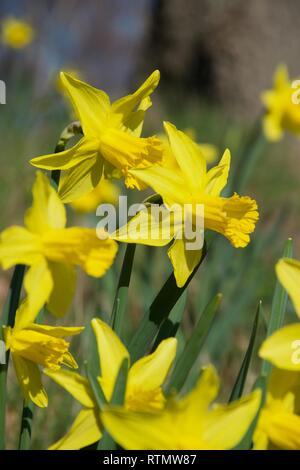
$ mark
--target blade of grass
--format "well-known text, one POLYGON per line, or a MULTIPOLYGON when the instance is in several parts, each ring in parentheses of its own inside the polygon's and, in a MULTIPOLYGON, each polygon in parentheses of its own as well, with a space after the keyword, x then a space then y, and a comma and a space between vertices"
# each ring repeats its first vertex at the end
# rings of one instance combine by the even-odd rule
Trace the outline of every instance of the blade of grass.
POLYGON ((133 265, 136 246, 135 244, 128 244, 126 248, 117 289, 113 307, 112 316, 112 327, 121 339, 122 337, 122 330, 123 320, 127 305, 129 285, 130 283, 132 269, 133 265))
MULTIPOLYGON (((111 400, 109 405, 122 406, 124 402, 126 389, 128 372, 129 366, 129 362, 126 357, 121 364, 115 384, 111 400)), ((115 442, 105 429, 103 436, 98 445, 97 450, 116 450, 117 446, 115 442)))
POLYGON ((169 393, 173 390, 180 391, 184 384, 188 376, 191 369, 198 357, 203 345, 214 319, 223 295, 218 293, 209 303, 204 310, 197 323, 190 338, 187 342, 181 355, 177 361, 169 383, 166 392, 169 393))
MULTIPOLYGON (((278 329, 282 326, 284 319, 287 304, 288 296, 284 288, 277 279, 272 302, 271 314, 269 319, 267 333, 267 338, 278 329)), ((293 252, 293 246, 292 239, 288 239, 286 243, 284 248, 283 257, 288 258, 292 258, 293 252)), ((272 365, 268 361, 264 360, 262 364, 261 375, 268 377, 267 376, 271 373, 272 365)))
POLYGON ((253 353, 258 326, 262 307, 262 302, 260 301, 258 305, 254 321, 249 343, 248 347, 246 352, 240 369, 235 383, 232 390, 229 400, 231 402, 241 397, 243 393, 244 387, 247 377, 253 353))
POLYGON ((180 288, 178 287, 173 272, 169 277, 152 303, 148 311, 144 316, 129 345, 130 356, 133 363, 146 352, 151 346, 163 321, 168 317, 171 311, 187 287, 194 276, 206 255, 206 244, 204 244, 201 260, 188 279, 184 286, 180 288))

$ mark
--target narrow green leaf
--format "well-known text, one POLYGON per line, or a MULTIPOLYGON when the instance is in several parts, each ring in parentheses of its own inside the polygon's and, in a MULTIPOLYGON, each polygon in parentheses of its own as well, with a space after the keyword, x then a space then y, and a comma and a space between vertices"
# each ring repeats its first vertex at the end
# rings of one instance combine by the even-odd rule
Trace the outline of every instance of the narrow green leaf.
MULTIPOLYGON (((121 406, 124 404, 125 395, 126 389, 129 366, 129 362, 126 357, 121 364, 115 384, 113 392, 112 397, 109 403, 110 405, 121 406)), ((117 446, 115 442, 106 430, 105 430, 101 439, 98 444, 97 450, 116 450, 117 446)))
POLYGON ((21 431, 20 433, 18 449, 21 450, 29 450, 30 448, 31 443, 32 427, 32 423, 34 414, 34 407, 35 407, 34 403, 30 400, 26 401, 24 399, 23 407, 21 425, 21 431))
POLYGON ((169 277, 152 303, 148 311, 144 316, 131 341, 128 348, 132 362, 134 362, 145 354, 146 351, 150 349, 160 327, 163 322, 169 315, 174 306, 185 291, 190 282, 194 276, 205 257, 207 251, 205 242, 202 252, 202 256, 198 265, 194 270, 183 287, 178 288, 173 272, 169 277))
POLYGON ((186 380, 192 367, 197 359, 210 329, 222 298, 222 294, 217 294, 209 303, 204 310, 197 323, 189 340, 188 340, 184 349, 176 364, 169 383, 167 387, 167 393, 169 393, 173 390, 180 391, 186 380))
POLYGON ((84 366, 86 375, 90 385, 96 402, 99 409, 100 410, 107 404, 107 400, 106 399, 103 391, 98 380, 97 379, 92 373, 89 367, 88 361, 84 361, 84 366))
MULTIPOLYGON (((285 316, 288 297, 287 293, 284 288, 281 284, 277 278, 274 294, 272 302, 271 314, 269 319, 267 333, 267 337, 268 337, 282 326, 285 316)), ((292 258, 293 252, 293 246, 292 239, 288 239, 286 243, 284 248, 283 257, 288 258, 292 258)), ((268 377, 267 376, 271 373, 272 365, 268 361, 264 360, 262 364, 261 375, 268 377)))
POLYGON ((238 399, 242 396, 250 365, 254 349, 255 342, 261 311, 262 304, 260 300, 258 305, 254 321, 249 343, 248 347, 246 352, 240 369, 235 383, 232 390, 229 400, 231 402, 238 399))
POLYGON ((128 297, 128 293, 131 275, 133 265, 136 246, 135 244, 127 244, 126 251, 124 257, 117 289, 113 307, 112 316, 112 327, 121 339, 122 335, 122 328, 124 315, 126 311, 128 297))

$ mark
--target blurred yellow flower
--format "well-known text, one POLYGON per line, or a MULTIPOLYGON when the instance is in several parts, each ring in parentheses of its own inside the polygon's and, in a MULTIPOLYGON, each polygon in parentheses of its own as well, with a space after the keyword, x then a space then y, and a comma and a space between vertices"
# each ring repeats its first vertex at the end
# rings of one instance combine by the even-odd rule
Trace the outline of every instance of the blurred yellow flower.
POLYGON ((114 205, 118 205, 118 198, 120 194, 120 191, 116 184, 110 180, 103 178, 97 186, 89 193, 79 198, 74 200, 71 205, 76 212, 81 213, 90 213, 96 210, 97 206, 103 203, 109 203, 114 205))
POLYGON ((31 25, 25 21, 12 17, 6 17, 2 22, 2 42, 7 45, 15 49, 20 49, 24 48, 30 44, 33 40, 34 36, 34 31, 31 25))
MULTIPOLYGON (((241 197, 236 194, 228 198, 221 197, 220 193, 226 185, 230 166, 230 150, 225 151, 218 165, 207 171, 206 161, 196 143, 170 123, 165 123, 165 128, 168 135, 171 150, 178 165, 178 169, 156 166, 142 170, 130 170, 130 173, 150 186, 162 197, 166 208, 190 206, 189 220, 193 226, 198 217, 197 213, 199 204, 205 210, 201 216, 204 221, 204 228, 218 232, 225 236, 235 248, 246 247, 250 240, 249 234, 253 232, 259 216, 256 201, 248 197, 241 197)), ((170 231, 168 217, 164 219, 156 219, 151 215, 151 205, 146 211, 142 211, 127 224, 111 236, 118 241, 130 243, 138 243, 155 246, 164 246, 174 240, 168 252, 169 257, 172 263, 177 284, 180 287, 184 285, 190 275, 201 259, 201 249, 187 249, 186 243, 187 241, 182 233, 182 226, 175 217, 170 231), (153 232, 158 235, 153 237, 153 232), (139 230, 137 235, 137 225, 139 230)))
POLYGON ((300 101, 299 90, 297 91, 300 85, 299 80, 292 82, 289 80, 288 73, 286 66, 282 65, 276 69, 274 80, 274 86, 272 90, 265 91, 262 95, 262 100, 266 109, 266 113, 263 119, 263 125, 265 136, 271 141, 277 141, 281 139, 285 130, 287 130, 299 136, 300 136, 300 101))
POLYGON ((19 381, 25 399, 31 399, 38 407, 46 407, 48 403, 48 397, 42 383, 40 370, 38 366, 46 367, 55 371, 59 369, 62 364, 74 368, 78 367, 75 360, 69 351, 69 343, 63 337, 77 335, 85 328, 83 327, 62 327, 43 325, 33 323, 36 312, 33 317, 32 311, 29 307, 28 301, 26 298, 17 311, 15 324, 14 328, 7 327, 3 327, 6 350, 10 350, 12 357, 17 377, 19 381))
POLYGON ((40 168, 66 170, 67 174, 60 184, 58 191, 63 202, 70 202, 89 192, 98 185, 102 175, 118 178, 124 177, 126 185, 131 188, 136 187, 140 190, 144 187, 135 176, 129 173, 129 168, 143 168, 160 161, 162 157, 162 145, 158 137, 140 138, 145 112, 151 105, 150 96, 158 85, 160 76, 159 71, 155 71, 136 92, 111 103, 107 94, 69 75, 62 72, 61 77, 62 86, 68 94, 82 126, 84 137, 72 147, 62 152, 35 158, 31 160, 31 164, 40 168))
POLYGON ((273 369, 268 386, 266 402, 260 413, 258 422, 253 436, 254 450, 269 450, 273 449, 292 450, 300 450, 300 373, 284 371, 279 369, 273 369))
MULTIPOLYGON (((125 402, 124 407, 129 410, 142 411, 154 411, 163 408, 165 400, 161 387, 167 376, 170 368, 175 358, 177 342, 175 338, 168 338, 160 343, 156 350, 151 354, 135 362, 129 369, 125 395, 125 402)), ((102 426, 99 422, 99 411, 87 379, 74 372, 64 370, 56 371, 45 370, 46 374, 65 389, 85 407, 80 412, 68 433, 49 449, 54 450, 72 450, 79 449, 97 442, 102 436, 102 426)), ((116 379, 121 365, 124 359, 129 359, 129 353, 119 338, 107 324, 99 319, 93 319, 91 323, 97 342, 99 356, 101 375, 98 379, 107 401, 111 399, 116 379)))
MULTIPOLYGON (((266 359, 279 368, 294 371, 300 371, 300 323, 292 323, 276 331, 263 342, 259 352, 260 357, 266 359)), ((284 258, 277 263, 276 267, 277 277, 287 291, 292 300, 299 318, 300 316, 300 262, 292 259, 284 258)))
POLYGON ((97 238, 95 229, 74 227, 66 229, 66 211, 56 192, 45 175, 38 171, 33 188, 33 205, 27 212, 25 216, 25 227, 15 226, 8 228, 1 233, 0 244, 0 263, 5 270, 17 264, 24 264, 30 267, 25 276, 24 285, 28 298, 29 309, 36 313, 47 301, 47 309, 56 316, 63 316, 72 301, 75 288, 76 278, 75 265, 79 266, 88 274, 95 277, 102 277, 112 264, 117 251, 117 245, 113 240, 97 238))
POLYGON ((110 435, 124 448, 130 450, 210 450, 225 450, 234 448, 242 439, 254 418, 259 408, 262 393, 258 390, 228 405, 220 405, 210 406, 218 395, 219 381, 216 371, 212 366, 208 366, 202 373, 194 389, 186 396, 178 401, 173 398, 167 404, 164 410, 152 413, 134 411, 119 407, 109 408, 101 412, 101 418, 110 435))

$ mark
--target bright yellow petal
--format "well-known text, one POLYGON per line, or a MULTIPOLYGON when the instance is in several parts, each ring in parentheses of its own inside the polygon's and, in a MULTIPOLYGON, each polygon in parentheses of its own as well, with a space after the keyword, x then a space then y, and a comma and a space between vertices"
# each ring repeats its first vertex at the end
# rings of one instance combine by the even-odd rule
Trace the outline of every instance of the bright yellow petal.
POLYGON ((45 390, 42 384, 40 372, 38 366, 32 362, 25 359, 16 354, 12 354, 13 361, 17 376, 22 389, 23 395, 26 400, 31 399, 38 407, 47 407, 48 403, 48 398, 45 390))
POLYGON ((101 379, 101 385, 103 386, 103 390, 108 401, 111 398, 116 378, 122 362, 125 358, 129 358, 129 353, 119 338, 107 324, 98 318, 94 318, 91 322, 91 325, 96 338, 100 363, 101 379))
POLYGON ((153 353, 146 356, 134 363, 129 372, 128 377, 126 396, 126 406, 131 409, 144 410, 159 409, 163 407, 165 400, 161 390, 161 387, 165 381, 176 355, 177 341, 175 338, 168 338, 160 343, 156 350, 153 353))
POLYGON ((53 314, 58 317, 62 316, 66 313, 72 302, 75 293, 76 283, 76 270, 73 266, 68 264, 60 263, 49 262, 48 264, 51 274, 53 281, 54 286, 50 296, 47 303, 47 309, 53 314))
POLYGON ((98 441, 102 434, 100 428, 99 419, 96 410, 86 409, 82 409, 79 413, 72 425, 69 431, 61 439, 51 446, 50 446, 48 450, 78 450, 90 445, 98 441))
POLYGON ((291 324, 278 330, 265 340, 262 345, 259 352, 260 357, 266 359, 277 367, 293 371, 300 371, 300 322, 295 324, 291 324))
POLYGON ((87 379, 83 377, 79 374, 75 372, 62 369, 54 371, 45 368, 44 373, 48 376, 67 391, 80 403, 87 408, 93 408, 96 406, 94 401, 94 397, 91 389, 87 379))
POLYGON ((190 250, 186 249, 186 245, 187 241, 184 239, 175 239, 168 251, 168 255, 170 259, 174 269, 174 274, 176 281, 177 286, 181 287, 184 285, 191 274, 200 261, 202 254, 202 250, 190 250))
POLYGON ((174 236, 176 229, 180 229, 182 225, 180 220, 174 227, 172 221, 174 220, 166 207, 161 207, 161 217, 153 211, 151 206, 150 206, 140 212, 125 225, 110 235, 112 239, 123 242, 130 243, 135 243, 153 246, 165 246, 171 241, 174 236))
POLYGON ((31 164, 36 167, 48 170, 52 170, 56 169, 67 170, 73 168, 77 165, 89 159, 95 160, 96 157, 97 159, 99 143, 96 139, 89 139, 83 136, 75 145, 68 149, 59 153, 55 153, 37 157, 30 160, 31 164))
POLYGON ((164 126, 169 138, 170 147, 185 178, 185 184, 192 188, 193 191, 198 191, 202 189, 206 173, 206 161, 202 154, 198 144, 197 144, 184 133, 176 128, 173 124, 165 122, 164 126))
POLYGON ((88 136, 98 137, 105 123, 110 107, 110 101, 108 96, 105 92, 94 87, 63 72, 61 72, 60 77, 63 88, 65 89, 69 96, 73 105, 75 112, 81 123, 85 135, 88 136))
POLYGON ((295 410, 294 408, 295 413, 300 414, 300 375, 298 371, 290 371, 282 369, 273 368, 271 374, 268 384, 268 391, 274 399, 279 400, 283 400, 289 392, 294 394, 295 400, 294 404, 295 410))
POLYGON ((36 180, 32 188, 33 200, 32 208, 28 209, 25 215, 25 224, 29 231, 33 233, 41 234, 49 229, 64 228, 66 224, 66 211, 55 190, 51 185, 49 180, 42 172, 38 171, 36 174, 36 180))
POLYGON ((72 201, 77 198, 90 192, 97 186, 101 178, 103 170, 103 160, 98 156, 83 161, 71 169, 64 172, 60 180, 58 191, 58 193, 63 203, 67 203, 72 201))
POLYGON ((278 278, 288 293, 291 298, 293 302, 298 315, 300 318, 300 262, 292 259, 285 258, 279 261, 276 266, 276 271, 278 278))
POLYGON ((104 239, 98 239, 95 229, 87 228, 72 227, 72 228, 58 230, 46 233, 44 237, 44 252, 48 259, 55 262, 75 265, 79 265, 86 273, 92 276, 99 277, 105 274, 112 264, 114 260, 117 250, 117 243, 108 238, 104 239))
POLYGON ((227 183, 230 167, 231 155, 229 149, 226 149, 218 165, 214 167, 209 170, 206 176, 206 183, 205 192, 214 196, 219 196, 221 192, 225 187, 227 183))
POLYGON ((30 325, 30 330, 32 330, 37 331, 41 333, 50 335, 56 338, 62 338, 77 335, 81 333, 84 329, 86 327, 70 327, 54 326, 34 323, 30 325))
POLYGON ((0 245, 0 262, 3 269, 7 269, 17 264, 32 265, 42 260, 42 248, 40 238, 23 227, 16 226, 12 226, 1 232, 0 245))
POLYGON ((216 450, 225 450, 234 448, 242 439, 246 433, 255 417, 260 405, 261 399, 261 390, 255 390, 254 392, 228 405, 219 405, 210 412, 205 420, 204 426, 203 437, 204 441, 207 442, 209 447, 216 450))
POLYGON ((93 191, 71 202, 71 204, 74 210, 79 213, 89 213, 95 211, 98 206, 102 203, 109 203, 114 205, 118 205, 118 200, 120 193, 120 191, 117 185, 111 181, 104 178, 102 178, 99 184, 95 187, 93 191))

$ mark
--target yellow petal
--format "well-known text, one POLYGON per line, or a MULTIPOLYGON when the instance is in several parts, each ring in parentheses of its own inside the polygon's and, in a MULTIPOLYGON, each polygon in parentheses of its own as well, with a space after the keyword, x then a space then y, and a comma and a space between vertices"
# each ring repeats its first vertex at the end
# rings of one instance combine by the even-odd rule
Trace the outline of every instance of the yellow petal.
POLYGON ((126 396, 126 404, 130 409, 143 410, 159 409, 163 407, 165 400, 161 390, 161 387, 165 381, 176 355, 177 341, 175 338, 168 338, 160 343, 156 350, 152 353, 138 360, 131 368, 129 372, 128 377, 126 396))
POLYGON ((261 390, 255 390, 254 392, 228 405, 220 405, 211 411, 205 421, 205 424, 203 438, 208 444, 210 448, 218 450, 225 450, 233 448, 242 440, 254 419, 259 408, 261 400, 261 390))
MULTIPOLYGON (((130 118, 130 113, 144 100, 149 97, 157 87, 160 79, 160 74, 158 70, 155 70, 139 88, 133 94, 123 97, 112 104, 112 113, 120 116, 121 120, 126 123, 126 119, 130 118)), ((146 102, 148 106, 150 102, 146 102)), ((145 102, 143 107, 145 110, 145 102)))
POLYGON ((21 386, 24 398, 26 400, 31 399, 38 407, 47 407, 48 403, 48 398, 45 390, 42 384, 40 371, 37 365, 32 362, 25 359, 16 354, 12 354, 13 361, 17 376, 21 386))
POLYGON ((105 123, 110 107, 110 101, 108 95, 103 91, 93 87, 86 83, 75 78, 68 74, 61 72, 60 77, 62 86, 65 89, 69 96, 73 105, 75 112, 81 123, 83 129, 84 135, 89 136, 97 137, 102 130, 103 126, 105 123))
POLYGON ((176 281, 177 286, 181 287, 184 285, 191 274, 200 261, 202 254, 202 250, 186 250, 186 239, 175 239, 168 251, 168 255, 170 259, 174 269, 174 274, 176 281))
POLYGON ((167 450, 182 449, 182 447, 176 447, 177 442, 174 436, 174 429, 177 423, 174 420, 172 415, 167 413, 139 413, 119 408, 118 410, 113 408, 102 411, 100 415, 103 424, 115 441, 125 449, 130 450, 167 450))
POLYGON ((42 260, 42 248, 40 240, 38 236, 30 232, 25 228, 17 226, 12 226, 1 232, 0 245, 0 262, 3 269, 7 269, 17 264, 31 265, 37 263, 42 260))
POLYGON ((206 173, 206 161, 202 154, 198 144, 197 144, 185 134, 177 129, 175 126, 170 123, 165 122, 164 124, 166 132, 167 132, 171 149, 176 159, 178 164, 182 171, 185 178, 185 184, 193 189, 193 191, 198 191, 202 189, 206 173))
POLYGON ((67 391, 80 403, 87 408, 94 408, 95 406, 94 398, 87 379, 83 377, 79 374, 75 372, 62 369, 54 371, 45 368, 44 373, 48 376, 67 391))
MULTIPOLYGON (((268 441, 274 446, 283 450, 300 450, 300 417, 290 412, 283 409, 276 408, 270 409, 263 409, 260 414, 257 431, 264 431, 267 435, 268 441)), ((257 449, 257 439, 260 436, 254 435, 254 440, 257 449)))
POLYGON ((206 177, 206 181, 205 192, 214 196, 219 196, 221 192, 225 187, 227 183, 230 167, 231 156, 229 149, 226 149, 218 165, 210 169, 207 173, 206 177))
POLYGON ((174 220, 169 210, 164 207, 160 207, 160 214, 153 211, 151 206, 142 210, 125 225, 109 236, 118 241, 129 243, 136 243, 153 246, 166 246, 172 239, 176 230, 180 229, 182 225, 181 220, 174 226, 172 222, 174 220))
POLYGON ((71 327, 53 326, 41 324, 37 324, 35 323, 30 325, 30 329, 34 331, 37 331, 41 333, 50 335, 56 338, 62 338, 77 335, 81 333, 84 329, 86 327, 71 327))
POLYGON ((298 315, 300 318, 300 262, 292 259, 285 258, 279 261, 276 266, 276 271, 278 278, 288 293, 291 298, 293 302, 298 315))
POLYGON ((90 158, 81 162, 74 167, 68 170, 63 174, 59 184, 58 193, 63 203, 67 203, 72 201, 77 198, 90 192, 95 188, 101 179, 103 168, 103 161, 98 155, 93 158, 90 158))
POLYGON ((61 263, 49 262, 48 264, 51 274, 53 281, 54 287, 48 300, 47 305, 47 309, 53 314, 58 317, 62 316, 66 313, 72 302, 74 296, 76 285, 76 271, 74 266, 67 264, 61 263))
POLYGON ((51 273, 45 260, 31 266, 26 273, 24 279, 24 287, 27 294, 26 305, 27 303, 26 315, 25 312, 17 318, 17 324, 18 328, 23 327, 25 323, 33 322, 40 310, 49 299, 53 286, 53 281, 51 273), (21 326, 19 322, 19 317, 20 317, 21 326))
POLYGON ((293 371, 300 371, 300 322, 295 324, 291 324, 278 330, 265 340, 262 345, 259 352, 260 357, 266 359, 276 366, 276 367, 293 371))
POLYGON ((94 318, 91 322, 92 327, 96 338, 100 362, 101 380, 101 385, 103 386, 103 390, 108 401, 111 398, 116 378, 122 362, 125 358, 129 358, 129 353, 119 338, 107 324, 98 318, 94 318))
POLYGON ((96 139, 89 139, 83 136, 75 145, 68 149, 64 151, 34 158, 30 160, 31 164, 36 167, 48 170, 52 170, 56 169, 67 170, 74 167, 80 163, 89 159, 95 160, 96 157, 97 159, 99 143, 96 139))
POLYGON ((117 243, 108 238, 106 240, 97 238, 95 229, 71 227, 73 228, 57 230, 45 234, 44 239, 44 252, 48 259, 55 262, 75 265, 79 265, 86 273, 92 276, 99 277, 105 274, 112 264, 114 260, 117 250, 117 243))
POLYGON ((65 209, 55 190, 51 185, 46 175, 39 171, 36 174, 36 180, 32 188, 33 200, 32 207, 26 212, 25 219, 25 224, 29 231, 33 233, 41 234, 49 229, 64 228, 66 224, 66 214, 65 209))
POLYGON ((282 369, 273 368, 271 374, 268 384, 268 391, 274 399, 279 400, 283 400, 289 392, 294 394, 295 400, 294 405, 295 409, 295 413, 300 414, 300 375, 298 371, 290 371, 282 369))
POLYGON ((79 213, 89 213, 95 211, 98 206, 102 203, 109 203, 114 205, 118 205, 118 200, 120 193, 120 191, 117 185, 111 181, 104 178, 102 178, 99 184, 95 187, 93 191, 79 198, 74 200, 71 204, 74 210, 79 213))
POLYGON ((51 446, 50 446, 48 450, 78 450, 85 447, 90 445, 98 441, 102 434, 100 428, 99 419, 96 410, 86 409, 82 409, 79 413, 72 425, 69 431, 61 439, 51 446))

